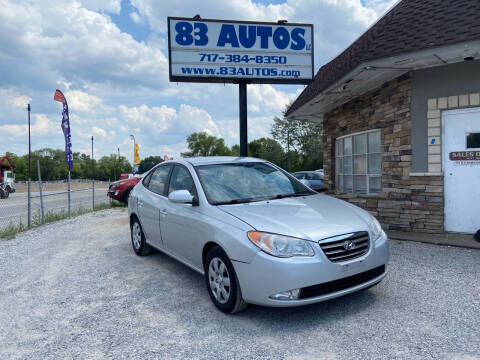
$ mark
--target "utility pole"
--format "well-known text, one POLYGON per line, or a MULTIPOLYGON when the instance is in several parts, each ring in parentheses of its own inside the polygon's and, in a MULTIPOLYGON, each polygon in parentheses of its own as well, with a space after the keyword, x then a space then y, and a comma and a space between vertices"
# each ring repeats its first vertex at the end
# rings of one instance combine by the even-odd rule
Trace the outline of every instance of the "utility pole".
POLYGON ((95 137, 91 136, 91 144, 92 170, 92 209, 95 210, 95 205, 94 196, 95 198, 94 191, 94 175, 95 177, 94 168, 95 170, 94 161, 93 144, 94 138, 95 137))
POLYGON ((290 127, 288 127, 287 130, 287 145, 288 163, 288 171, 291 172, 291 165, 290 148, 290 127))
POLYGON ((113 170, 114 172, 113 181, 116 181, 116 173, 117 161, 116 156, 117 155, 113 154, 113 170))
POLYGON ((31 136, 30 127, 31 129, 30 122, 30 116, 31 108, 29 103, 27 107, 28 113, 28 186, 27 184, 28 190, 28 218, 27 223, 29 229, 31 226, 31 136))
POLYGON ((136 141, 134 135, 132 135, 131 133, 130 138, 133 142, 134 148, 133 156, 133 160, 132 165, 133 165, 132 170, 133 168, 132 173, 135 174, 135 149, 136 141))

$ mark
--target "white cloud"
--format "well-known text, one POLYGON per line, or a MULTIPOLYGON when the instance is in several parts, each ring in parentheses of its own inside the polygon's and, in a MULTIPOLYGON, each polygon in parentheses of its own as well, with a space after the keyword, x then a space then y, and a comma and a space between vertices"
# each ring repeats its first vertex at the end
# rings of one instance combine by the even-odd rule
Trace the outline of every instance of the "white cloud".
MULTIPOLYGON (((31 126, 31 135, 33 136, 49 134, 54 133, 60 133, 60 125, 52 121, 44 114, 39 114, 34 116, 35 120, 31 126)), ((0 133, 9 136, 23 136, 28 134, 28 125, 7 124, 0 126, 0 133)))
POLYGON ((20 108, 26 109, 27 104, 31 102, 32 98, 26 95, 22 95, 20 92, 15 89, 10 87, 11 88, 0 88, 0 106, 4 112, 8 107, 12 110, 17 110, 15 109, 20 108))
POLYGON ((66 92, 65 96, 68 102, 70 112, 83 112, 92 114, 93 113, 112 112, 113 108, 104 104, 103 99, 99 97, 80 90, 72 90, 66 92))
POLYGON ((97 136, 99 136, 105 138, 107 137, 107 132, 103 129, 96 126, 93 126, 92 129, 92 133, 97 136))
POLYGON ((96 0, 80 0, 80 1, 84 7, 90 10, 96 11, 100 11, 104 10, 112 13, 119 14, 121 9, 121 4, 122 0, 104 0, 100 1, 96 0))
POLYGON ((144 23, 144 19, 136 12, 134 11, 129 14, 129 15, 133 22, 140 24, 144 23))
POLYGON ((131 35, 121 32, 107 15, 86 9, 76 2, 60 1, 54 5, 40 2, 14 3, 6 1, 0 9, 0 43, 3 55, 0 61, 2 71, 18 73, 16 77, 10 81, 40 81, 48 83, 64 81, 80 84, 93 83, 111 83, 114 87, 129 88, 141 86, 158 89, 168 85, 168 66, 166 57, 159 48, 134 40, 131 35), (24 71, 18 74, 19 67, 24 71))
POLYGON ((248 102, 249 110, 251 110, 255 113, 261 112, 266 113, 270 112, 278 114, 283 110, 287 104, 295 98, 295 93, 287 93, 283 91, 277 90, 271 85, 250 85, 248 88, 248 102))

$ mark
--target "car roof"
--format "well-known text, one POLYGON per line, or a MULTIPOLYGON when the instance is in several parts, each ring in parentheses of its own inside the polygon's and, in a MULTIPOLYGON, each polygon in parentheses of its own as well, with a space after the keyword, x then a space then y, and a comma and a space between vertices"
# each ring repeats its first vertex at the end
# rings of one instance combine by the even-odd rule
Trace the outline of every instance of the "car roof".
POLYGON ((181 158, 172 160, 172 162, 187 162, 193 165, 193 166, 202 165, 218 164, 225 163, 237 163, 260 162, 267 162, 261 159, 250 157, 244 157, 222 156, 213 156, 211 157, 203 157, 181 158))

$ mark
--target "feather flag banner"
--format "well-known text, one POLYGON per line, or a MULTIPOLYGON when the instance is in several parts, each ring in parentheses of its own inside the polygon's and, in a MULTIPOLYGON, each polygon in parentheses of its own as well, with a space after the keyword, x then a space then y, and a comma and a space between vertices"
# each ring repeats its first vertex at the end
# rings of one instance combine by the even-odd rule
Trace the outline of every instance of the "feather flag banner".
POLYGON ((54 95, 54 100, 63 103, 62 120, 61 126, 65 139, 65 161, 69 168, 71 171, 73 167, 73 158, 71 138, 71 133, 69 121, 69 116, 68 105, 66 99, 64 95, 61 91, 57 89, 54 95))

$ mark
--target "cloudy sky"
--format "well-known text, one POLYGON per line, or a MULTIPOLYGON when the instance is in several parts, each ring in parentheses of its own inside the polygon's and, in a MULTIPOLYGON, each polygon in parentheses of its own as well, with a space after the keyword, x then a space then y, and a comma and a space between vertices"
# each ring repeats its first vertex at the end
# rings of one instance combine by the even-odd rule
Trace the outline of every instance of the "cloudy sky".
MULTIPOLYGON (((132 158, 132 145, 128 134, 134 134, 140 146, 140 157, 152 155, 177 156, 186 149, 185 139, 190 133, 203 130, 225 139, 228 145, 238 144, 238 90, 236 85, 179 83, 170 83, 168 77, 167 28, 167 16, 180 16, 189 17, 199 14, 204 18, 243 20, 276 21, 280 19, 314 24, 315 58, 315 70, 333 58, 359 36, 393 4, 395 0, 177 0, 78 0, 36 0, 32 1, 0 0, 0 154, 11 151, 21 155, 27 152, 27 102, 32 106, 32 149, 45 147, 64 148, 64 141, 60 126, 61 116, 61 104, 52 100, 56 87, 64 92, 69 102, 73 150, 89 153, 91 134, 95 137, 95 151, 99 156, 114 153, 118 146, 123 155, 132 158)), ((280 115, 286 104, 297 96, 303 87, 294 85, 248 85, 249 140, 269 135, 272 117, 280 115)))

